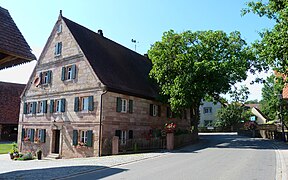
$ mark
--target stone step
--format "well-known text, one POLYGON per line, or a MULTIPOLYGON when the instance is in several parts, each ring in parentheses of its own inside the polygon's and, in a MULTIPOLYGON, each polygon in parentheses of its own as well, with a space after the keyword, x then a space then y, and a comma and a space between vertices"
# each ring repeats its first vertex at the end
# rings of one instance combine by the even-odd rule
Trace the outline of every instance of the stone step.
POLYGON ((60 155, 58 154, 52 153, 50 154, 46 157, 43 159, 48 160, 59 159, 60 157, 60 155))

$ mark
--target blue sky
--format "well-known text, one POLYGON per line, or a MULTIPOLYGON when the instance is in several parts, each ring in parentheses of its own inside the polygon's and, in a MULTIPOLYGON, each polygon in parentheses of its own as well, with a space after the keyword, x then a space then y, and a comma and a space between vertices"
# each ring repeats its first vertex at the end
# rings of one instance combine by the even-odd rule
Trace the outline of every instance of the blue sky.
MULTIPOLYGON (((200 30, 222 30, 228 33, 236 30, 241 32, 243 38, 249 43, 259 38, 258 32, 265 28, 271 28, 274 23, 265 18, 259 18, 255 15, 251 14, 241 17, 241 9, 246 7, 245 1, 235 0, 170 0, 107 0, 103 1, 97 0, 51 0, 47 1, 31 0, 27 1, 19 0, 0 0, 0 6, 8 10, 20 30, 36 56, 39 56, 50 34, 59 14, 59 10, 63 10, 63 16, 84 26, 94 31, 102 29, 105 37, 117 42, 133 50, 135 45, 130 41, 133 39, 137 40, 136 47, 136 51, 141 54, 145 54, 153 42, 161 40, 162 33, 171 29, 180 32, 187 30, 197 31, 200 30)), ((32 62, 27 64, 1 71, 0 72, 0 81, 14 82, 19 83, 27 83, 28 80, 36 63, 32 62)), ((249 99, 261 99, 261 85, 250 86, 248 82, 243 82, 248 85, 251 92, 249 99)))

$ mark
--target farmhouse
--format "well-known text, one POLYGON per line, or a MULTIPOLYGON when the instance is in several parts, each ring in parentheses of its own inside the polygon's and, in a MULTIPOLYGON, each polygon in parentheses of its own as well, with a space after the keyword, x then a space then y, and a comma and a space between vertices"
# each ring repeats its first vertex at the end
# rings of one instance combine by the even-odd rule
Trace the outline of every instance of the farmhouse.
POLYGON ((137 53, 105 37, 102 29, 96 33, 64 17, 60 11, 59 17, 42 52, 35 68, 21 98, 21 106, 19 118, 19 130, 18 141, 21 152, 30 151, 34 152, 38 149, 42 149, 44 156, 51 156, 61 158, 86 157, 108 155, 112 153, 112 140, 114 136, 119 136, 119 151, 128 151, 132 149, 140 149, 163 148, 162 131, 165 123, 173 121, 182 132, 190 130, 190 119, 189 110, 183 112, 182 118, 175 118, 172 114, 169 106, 158 101, 157 87, 149 78, 149 74, 152 64, 148 58, 137 53))

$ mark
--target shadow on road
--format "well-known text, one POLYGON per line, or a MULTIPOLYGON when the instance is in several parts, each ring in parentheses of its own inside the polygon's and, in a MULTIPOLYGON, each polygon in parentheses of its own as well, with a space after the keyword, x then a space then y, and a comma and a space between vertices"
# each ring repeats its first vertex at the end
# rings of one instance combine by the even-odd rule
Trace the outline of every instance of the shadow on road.
POLYGON ((258 138, 253 138, 242 136, 236 135, 236 134, 214 133, 208 134, 210 133, 206 133, 204 134, 200 134, 199 137, 199 142, 196 144, 190 145, 185 147, 178 150, 173 151, 173 153, 196 153, 201 150, 208 148, 227 148, 248 149, 268 149, 266 150, 272 149, 274 150, 275 148, 280 149, 288 149, 288 145, 278 141, 273 140, 269 140, 258 138))
POLYGON ((76 176, 80 174, 92 172, 96 173, 98 179, 110 176, 114 174, 120 173, 128 170, 124 169, 116 168, 112 168, 104 166, 70 166, 68 167, 59 167, 43 169, 23 170, 14 171, 1 174, 0 175, 0 180, 5 179, 34 179, 32 180, 40 179, 44 180, 45 179, 69 179, 74 176, 76 176), (104 169, 109 171, 105 171, 105 173, 98 173, 96 172, 104 169))

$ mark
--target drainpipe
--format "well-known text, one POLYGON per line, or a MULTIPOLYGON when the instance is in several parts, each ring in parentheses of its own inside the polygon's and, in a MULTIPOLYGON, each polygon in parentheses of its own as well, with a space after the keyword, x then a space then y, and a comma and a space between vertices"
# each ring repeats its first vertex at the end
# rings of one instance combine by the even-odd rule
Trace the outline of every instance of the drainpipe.
POLYGON ((103 105, 103 94, 104 96, 107 92, 107 89, 105 85, 103 88, 103 91, 101 95, 100 96, 100 117, 99 130, 99 134, 98 138, 99 140, 99 144, 98 149, 99 147, 98 154, 99 158, 101 156, 102 146, 102 121, 103 105))

